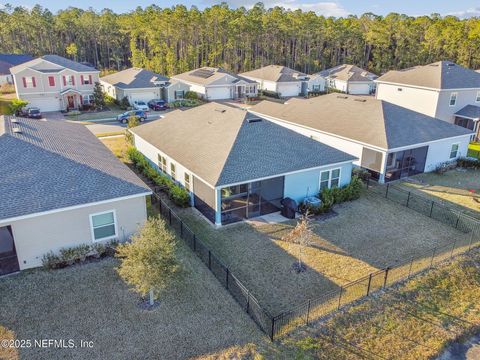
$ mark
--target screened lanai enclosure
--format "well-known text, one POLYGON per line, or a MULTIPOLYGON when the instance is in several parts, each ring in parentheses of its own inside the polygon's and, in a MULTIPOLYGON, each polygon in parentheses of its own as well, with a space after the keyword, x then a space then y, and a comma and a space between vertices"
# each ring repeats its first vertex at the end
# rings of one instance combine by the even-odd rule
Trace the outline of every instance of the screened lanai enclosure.
POLYGON ((227 224, 279 211, 281 207, 280 203, 283 198, 284 192, 284 176, 258 181, 225 187, 221 189, 221 218, 222 224, 227 224))

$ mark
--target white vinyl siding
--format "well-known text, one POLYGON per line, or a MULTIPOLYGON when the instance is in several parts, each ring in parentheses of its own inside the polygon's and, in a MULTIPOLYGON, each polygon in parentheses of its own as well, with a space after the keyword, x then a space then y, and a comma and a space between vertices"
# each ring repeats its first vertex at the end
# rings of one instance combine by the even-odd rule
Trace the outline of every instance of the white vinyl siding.
POLYGON ((107 212, 99 213, 90 215, 90 219, 92 235, 92 241, 99 241, 111 239, 117 237, 115 212, 113 210, 107 212))

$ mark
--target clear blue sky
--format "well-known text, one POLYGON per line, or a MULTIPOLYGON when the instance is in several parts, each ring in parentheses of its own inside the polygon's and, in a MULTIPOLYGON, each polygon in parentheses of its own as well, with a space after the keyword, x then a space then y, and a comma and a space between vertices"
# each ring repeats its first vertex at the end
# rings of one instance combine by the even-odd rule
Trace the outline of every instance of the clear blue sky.
MULTIPOLYGON (((325 1, 303 0, 263 0, 267 7, 278 5, 291 9, 298 8, 315 11, 326 16, 342 16, 350 14, 361 14, 367 12, 371 12, 382 15, 392 12, 404 13, 412 16, 438 13, 443 15, 452 14, 462 17, 480 16, 480 2, 476 0, 457 0, 453 1, 435 0, 399 0, 393 1, 383 0, 331 0, 325 1)), ((66 0, 62 1, 56 0, 0 0, 0 7, 7 3, 29 7, 39 4, 55 12, 60 9, 70 6, 85 8, 92 7, 98 10, 109 8, 117 12, 126 12, 132 10, 138 6, 144 7, 153 3, 161 7, 169 7, 176 4, 181 3, 189 7, 193 5, 203 8, 219 2, 214 0, 201 0, 197 1, 189 0, 163 0, 159 1, 147 0, 84 0, 80 1, 66 0)), ((242 5, 250 8, 257 0, 226 0, 233 8, 242 5)))

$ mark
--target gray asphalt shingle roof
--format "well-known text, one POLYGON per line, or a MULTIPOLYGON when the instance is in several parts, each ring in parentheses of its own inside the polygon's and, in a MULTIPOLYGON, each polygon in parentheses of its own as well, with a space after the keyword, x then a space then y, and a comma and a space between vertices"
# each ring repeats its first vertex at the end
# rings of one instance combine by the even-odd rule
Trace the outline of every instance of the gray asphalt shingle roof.
POLYGON ((98 70, 94 68, 80 63, 57 55, 45 55, 40 58, 66 68, 79 72, 88 71, 98 71, 98 70))
POLYGON ((309 99, 291 99, 285 104, 264 101, 252 107, 251 111, 303 126, 333 135, 384 149, 391 149, 453 137, 471 134, 472 131, 387 102, 368 97, 363 97, 332 94, 309 99))
POLYGON ((149 189, 137 176, 114 156, 85 126, 56 120, 43 121, 19 118, 19 124, 12 124, 9 117, 0 118, 0 122, 4 128, 4 133, 0 135, 0 191, 2 198, 0 205, 0 219, 5 219, 106 200, 112 200, 126 196, 148 193, 149 189), (21 133, 13 132, 13 127, 21 128, 21 133))
POLYGON ((347 161, 353 161, 354 157, 266 120, 250 123, 246 120, 255 116, 244 110, 213 102, 185 111, 178 110, 168 114, 161 120, 136 127, 131 131, 211 185, 218 186, 247 181, 347 161))
POLYGON ((476 120, 480 119, 480 106, 470 105, 468 105, 456 112, 455 115, 466 118, 476 120))
POLYGON ((0 54, 0 74, 10 74, 10 70, 9 72, 10 67, 18 65, 31 60, 33 59, 33 57, 29 55, 21 54, 0 54))
POLYGON ((101 78, 102 81, 123 89, 148 88, 152 88, 159 87, 153 83, 155 82, 165 82, 169 80, 169 78, 151 71, 139 68, 129 68, 106 76, 101 78))

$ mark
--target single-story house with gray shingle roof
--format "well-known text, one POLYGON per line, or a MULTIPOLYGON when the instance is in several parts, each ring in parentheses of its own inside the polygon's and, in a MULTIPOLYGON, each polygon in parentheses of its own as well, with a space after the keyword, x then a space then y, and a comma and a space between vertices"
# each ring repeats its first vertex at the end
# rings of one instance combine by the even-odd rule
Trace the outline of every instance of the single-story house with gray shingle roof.
POLYGON ((370 171, 375 178, 382 182, 386 182, 419 173, 433 171, 441 164, 466 155, 472 131, 390 103, 372 98, 347 95, 331 94, 309 99, 291 99, 285 104, 264 101, 250 108, 250 112, 355 156, 358 160, 353 163, 370 171))
POLYGON ((375 90, 375 85, 374 81, 378 76, 370 72, 351 64, 343 64, 322 71, 316 74, 324 78, 326 82, 326 87, 340 91, 348 94, 357 95, 367 95, 373 93, 375 90))
POLYGON ((168 114, 160 121, 145 124, 132 129, 136 148, 147 158, 156 169, 168 175, 191 192, 194 206, 212 222, 219 225, 279 211, 281 199, 289 197, 301 202, 307 196, 317 195, 321 188, 347 185, 350 181, 352 166, 355 157, 256 116, 245 110, 213 102, 185 111, 178 110, 168 114))
POLYGON ((28 61, 32 60, 33 58, 32 56, 24 54, 0 54, 0 85, 5 84, 13 84, 13 78, 10 72, 10 68, 28 61))
POLYGON ((0 210, 0 275, 41 265, 42 256, 50 251, 57 252, 60 248, 105 241, 112 239, 123 241, 146 219, 146 206, 145 197, 151 193, 148 187, 127 167, 123 164, 84 126, 67 122, 51 120, 42 121, 4 116, 0 118, 0 191, 1 195, 0 210))
POLYGON ((147 102, 154 99, 162 99, 163 97, 162 91, 168 83, 169 78, 151 71, 139 68, 129 68, 100 78, 100 83, 105 93, 119 101, 125 97, 127 97, 132 105, 134 101, 142 101, 147 102))

